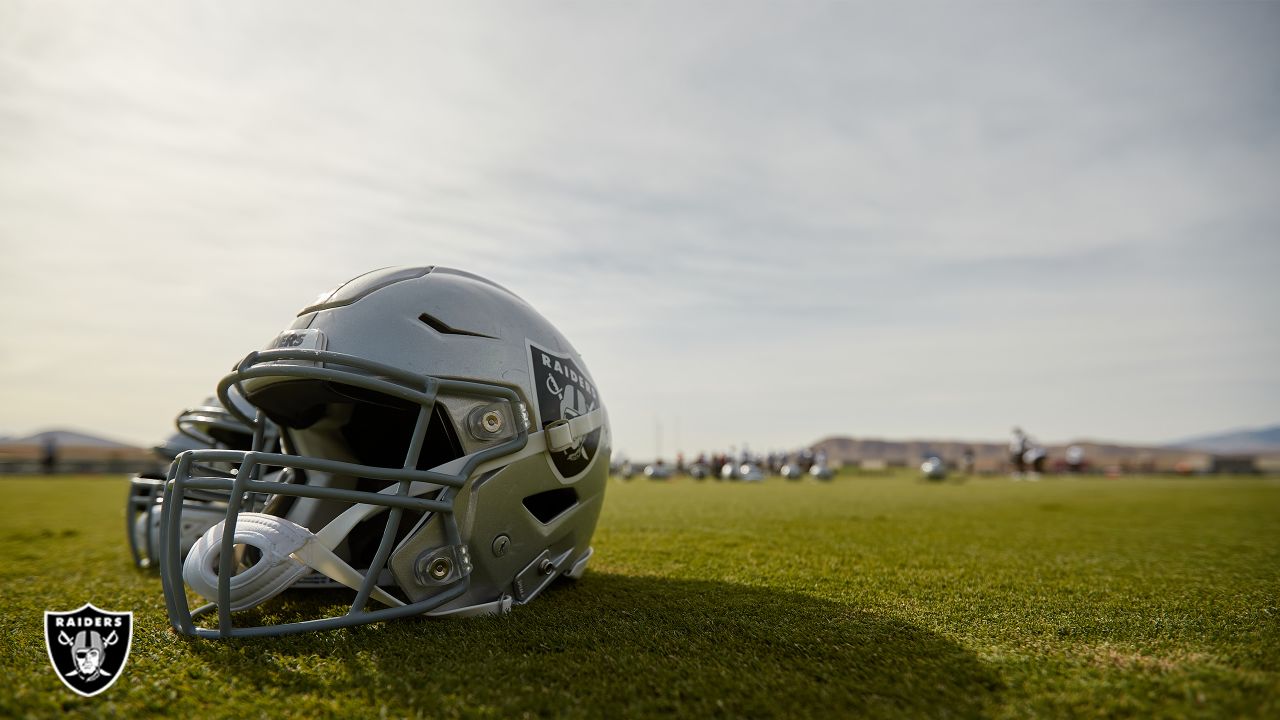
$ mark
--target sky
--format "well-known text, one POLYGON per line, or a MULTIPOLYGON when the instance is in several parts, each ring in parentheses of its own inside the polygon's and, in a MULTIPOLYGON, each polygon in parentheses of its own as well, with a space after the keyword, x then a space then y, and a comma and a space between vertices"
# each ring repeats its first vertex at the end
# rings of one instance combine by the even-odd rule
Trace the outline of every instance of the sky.
POLYGON ((609 411, 618 451, 636 458, 732 447, 790 448, 828 437, 1003 439, 1015 423, 1046 443, 1082 438, 1155 443, 1280 420, 1280 3, 603 3, 65 2, 6 0, 0 13, 0 435, 66 426, 148 446, 169 435, 176 412, 203 399, 237 359, 266 343, 318 294, 375 267, 432 264, 462 268, 501 282, 542 311, 581 352, 609 411))

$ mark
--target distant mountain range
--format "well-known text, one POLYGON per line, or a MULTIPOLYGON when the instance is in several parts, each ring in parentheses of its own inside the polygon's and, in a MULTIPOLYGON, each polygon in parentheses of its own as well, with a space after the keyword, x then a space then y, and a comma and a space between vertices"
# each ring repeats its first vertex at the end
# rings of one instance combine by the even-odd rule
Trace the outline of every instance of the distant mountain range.
POLYGON ((59 447, 106 448, 133 448, 133 445, 116 441, 85 433, 62 429, 53 429, 21 437, 0 437, 0 446, 26 446, 35 445, 42 446, 51 440, 59 447))
MULTIPOLYGON (((931 449, 938 452, 960 452, 966 446, 984 449, 994 455, 1004 455, 1005 442, 972 443, 944 440, 889 441, 835 437, 826 439, 814 445, 839 445, 847 453, 856 449, 856 455, 870 458, 892 456, 914 457, 931 449)), ((1225 454, 1238 453, 1280 453, 1280 425, 1262 428, 1238 430, 1195 437, 1164 445, 1163 449, 1225 454)), ((105 448, 133 448, 133 445, 82 432, 65 429, 52 429, 20 437, 0 437, 0 446, 42 446, 51 438, 59 447, 105 448)), ((1080 441, 1100 448, 1105 447, 1119 449, 1124 446, 1103 445, 1087 441, 1080 441)), ((1161 448, 1146 448, 1153 451, 1161 448)))
POLYGON ((1239 430, 1190 438, 1169 445, 1168 447, 1224 454, 1235 453, 1259 453, 1280 452, 1280 425, 1264 428, 1239 430))

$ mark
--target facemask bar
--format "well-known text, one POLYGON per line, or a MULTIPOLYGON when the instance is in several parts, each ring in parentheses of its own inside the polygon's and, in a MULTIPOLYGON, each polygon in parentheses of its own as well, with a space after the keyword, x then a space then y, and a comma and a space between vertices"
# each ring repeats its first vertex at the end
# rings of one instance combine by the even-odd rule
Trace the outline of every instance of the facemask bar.
POLYGON ((514 417, 520 417, 521 398, 510 388, 420 375, 341 353, 297 348, 286 348, 251 353, 218 385, 218 394, 227 409, 255 430, 255 446, 251 451, 197 450, 182 453, 170 468, 162 507, 162 580, 170 622, 181 633, 208 638, 263 636, 342 627, 421 614, 463 595, 469 587, 469 576, 464 576, 434 595, 414 603, 371 611, 363 610, 391 551, 400 518, 405 509, 442 514, 448 545, 462 544, 453 508, 453 499, 481 463, 522 450, 529 442, 528 428, 517 422, 513 438, 465 457, 456 474, 416 468, 426 430, 439 392, 511 403, 514 417), (389 512, 385 531, 350 609, 346 615, 270 626, 234 627, 231 616, 235 526, 247 494, 284 495, 386 507, 389 512), (228 399, 230 388, 249 380, 266 377, 286 377, 337 382, 403 399, 419 406, 417 424, 402 468, 388 468, 261 451, 265 419, 245 417, 228 399), (219 558, 217 601, 191 611, 187 601, 178 542, 181 501, 190 490, 226 494, 228 502, 219 558), (263 465, 397 482, 396 494, 261 481, 263 465), (192 477, 191 470, 214 461, 239 465, 234 477, 192 477), (434 500, 409 496, 414 481, 443 486, 434 500), (196 628, 193 619, 217 609, 218 629, 196 628))

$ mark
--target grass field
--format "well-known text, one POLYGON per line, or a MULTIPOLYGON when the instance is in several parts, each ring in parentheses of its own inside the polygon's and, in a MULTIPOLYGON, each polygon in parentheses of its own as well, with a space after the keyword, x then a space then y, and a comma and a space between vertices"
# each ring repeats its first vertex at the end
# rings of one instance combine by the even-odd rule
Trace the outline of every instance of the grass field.
MULTIPOLYGON (((611 482, 591 569, 580 583, 560 585, 507 617, 449 621, 415 620, 284 638, 218 642, 181 639, 168 629, 158 577, 132 568, 123 534, 124 478, 0 479, 8 507, 0 534, 0 670, 0 717, 175 715, 185 717, 388 717, 645 716, 670 714, 739 717, 1006 717, 1055 716, 1280 717, 1280 482, 1265 479, 979 480, 930 486, 907 475, 840 477, 831 484, 768 482, 761 484, 611 482), (110 610, 134 610, 136 627, 130 659, 119 682, 101 696, 84 700, 64 688, 51 670, 43 644, 42 611, 73 609, 88 601, 110 610)), ((289 602, 336 603, 346 596, 336 592, 289 602)))

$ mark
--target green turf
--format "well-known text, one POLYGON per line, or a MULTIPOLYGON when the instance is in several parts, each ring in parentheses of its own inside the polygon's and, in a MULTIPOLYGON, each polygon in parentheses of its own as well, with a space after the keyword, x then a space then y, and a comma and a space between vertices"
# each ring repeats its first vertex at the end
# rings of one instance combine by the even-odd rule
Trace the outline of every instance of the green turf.
MULTIPOLYGON (((1266 479, 980 480, 933 485, 904 476, 841 477, 831 484, 612 481, 591 569, 578 584, 560 585, 507 617, 448 621, 419 619, 294 637, 221 642, 181 639, 168 629, 158 577, 132 569, 123 533, 124 479, 0 479, 7 505, 0 533, 0 671, 0 717, 61 715, 222 717, 297 716, 481 717, 550 716, 615 717, 644 715, 842 717, 854 715, 902 717, 1152 716, 1191 717, 1280 717, 1280 483, 1266 479), (54 676, 43 646, 42 611, 72 609, 88 601, 111 610, 134 610, 137 627, 125 675, 109 691, 89 700, 70 693, 54 676)), ((341 602, 345 594, 335 592, 285 603, 341 602)))

